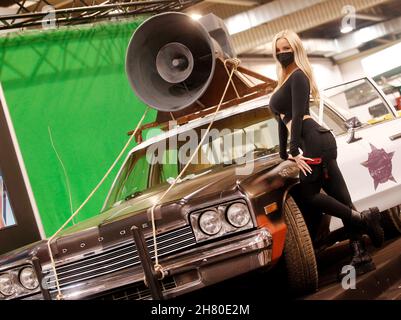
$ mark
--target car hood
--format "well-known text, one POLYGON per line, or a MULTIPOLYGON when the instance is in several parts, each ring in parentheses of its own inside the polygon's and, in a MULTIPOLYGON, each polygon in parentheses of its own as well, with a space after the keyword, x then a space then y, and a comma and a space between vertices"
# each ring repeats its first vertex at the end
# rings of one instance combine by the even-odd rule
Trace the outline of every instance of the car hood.
MULTIPOLYGON (((214 169, 208 173, 176 184, 166 196, 161 201, 161 198, 170 185, 166 183, 147 190, 135 198, 121 203, 94 217, 70 227, 59 234, 52 242, 52 252, 60 259, 101 249, 132 239, 130 228, 134 225, 140 227, 146 238, 152 234, 150 209, 154 203, 161 203, 155 209, 154 215, 158 231, 162 232, 176 229, 182 226, 188 225, 188 212, 197 206, 201 207, 206 205, 218 202, 220 198, 235 197, 247 192, 252 193, 258 192, 257 188, 265 190, 270 187, 262 182, 270 179, 269 177, 277 177, 277 171, 281 170, 279 164, 283 162, 276 154, 255 159, 252 174, 242 175, 236 175, 239 165, 235 165, 214 169)), ((47 263, 49 259, 46 242, 42 241, 16 250, 11 253, 1 256, 0 260, 7 264, 11 261, 24 260, 35 255, 39 257, 42 262, 47 263)))
POLYGON ((16 249, 0 256, 0 270, 3 266, 6 268, 13 264, 17 265, 21 265, 26 261, 30 261, 33 257, 38 256, 40 251, 44 251, 46 248, 46 240, 42 240, 35 242, 16 249))
MULTIPOLYGON (((164 206, 168 204, 183 206, 187 203, 201 199, 205 202, 210 198, 214 199, 223 197, 226 193, 229 194, 235 191, 241 184, 244 180, 249 179, 249 175, 237 175, 237 170, 241 165, 232 165, 222 168, 214 169, 210 172, 206 174, 200 175, 192 179, 183 181, 178 183, 161 199, 165 192, 169 188, 170 184, 166 183, 146 190, 140 195, 132 199, 120 203, 100 214, 65 230, 62 234, 65 235, 75 232, 120 220, 125 217, 135 215, 149 211, 153 204, 157 203, 164 206)), ((283 161, 278 156, 274 155, 264 157, 254 160, 254 169, 251 175, 255 174, 259 171, 269 169, 283 161)))

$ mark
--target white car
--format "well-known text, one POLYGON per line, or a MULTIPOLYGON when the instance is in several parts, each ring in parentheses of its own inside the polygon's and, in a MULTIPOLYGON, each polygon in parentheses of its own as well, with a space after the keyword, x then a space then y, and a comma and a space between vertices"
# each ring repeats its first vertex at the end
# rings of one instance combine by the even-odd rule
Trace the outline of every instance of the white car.
MULTIPOLYGON (((355 208, 360 211, 376 206, 383 212, 383 222, 388 233, 401 233, 401 216, 400 212, 401 196, 401 112, 393 107, 383 92, 372 79, 366 77, 332 87, 324 90, 324 102, 320 107, 311 103, 311 115, 323 125, 332 129, 337 141, 338 151, 338 163, 348 186, 355 208)), ((335 228, 339 221, 338 219, 332 219, 331 229, 335 228)))

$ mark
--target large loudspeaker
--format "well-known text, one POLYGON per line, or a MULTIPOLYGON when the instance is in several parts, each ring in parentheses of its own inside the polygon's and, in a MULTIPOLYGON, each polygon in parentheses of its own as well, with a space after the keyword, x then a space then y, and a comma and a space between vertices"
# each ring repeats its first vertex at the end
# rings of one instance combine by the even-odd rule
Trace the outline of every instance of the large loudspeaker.
POLYGON ((225 54, 218 43, 209 33, 201 23, 182 13, 170 12, 154 16, 145 21, 134 33, 129 44, 126 56, 126 70, 130 84, 138 97, 149 106, 163 112, 175 112, 186 108, 192 105, 202 97, 212 81, 215 71, 217 57, 224 58, 225 54))

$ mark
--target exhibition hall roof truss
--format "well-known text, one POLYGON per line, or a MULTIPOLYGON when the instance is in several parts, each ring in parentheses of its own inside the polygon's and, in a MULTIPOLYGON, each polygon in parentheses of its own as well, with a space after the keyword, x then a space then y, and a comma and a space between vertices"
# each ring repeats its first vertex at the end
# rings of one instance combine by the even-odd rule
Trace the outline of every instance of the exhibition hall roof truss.
POLYGON ((144 14, 154 14, 169 11, 181 11, 201 0, 138 0, 134 1, 128 0, 111 0, 107 1, 101 0, 69 0, 65 1, 57 0, 39 0, 35 1, 23 0, 8 0, 1 4, 3 7, 5 3, 16 9, 16 13, 0 15, 0 30, 28 28, 39 28, 52 25, 55 26, 91 23, 103 20, 110 20, 144 14))

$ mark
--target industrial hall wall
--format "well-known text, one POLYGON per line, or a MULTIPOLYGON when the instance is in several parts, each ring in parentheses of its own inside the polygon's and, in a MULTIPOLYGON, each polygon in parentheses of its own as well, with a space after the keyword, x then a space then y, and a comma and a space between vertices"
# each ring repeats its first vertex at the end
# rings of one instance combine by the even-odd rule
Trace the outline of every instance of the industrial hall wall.
MULTIPOLYGON (((145 109, 145 105, 136 98, 129 84, 125 71, 125 55, 130 38, 142 20, 124 21, 14 33, 0 37, 0 79, 29 179, 46 235, 50 236, 65 222, 87 197, 111 165, 128 139, 127 132, 135 128, 145 109)), ((125 158, 123 157, 110 176, 73 222, 82 221, 99 213, 108 191, 120 165, 125 158)), ((157 112, 150 110, 143 123, 154 121, 157 112)))

